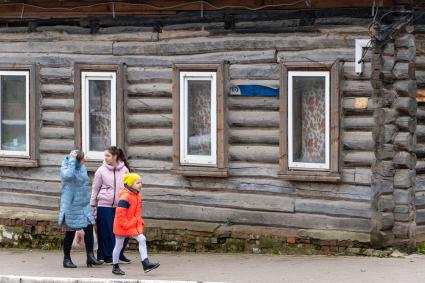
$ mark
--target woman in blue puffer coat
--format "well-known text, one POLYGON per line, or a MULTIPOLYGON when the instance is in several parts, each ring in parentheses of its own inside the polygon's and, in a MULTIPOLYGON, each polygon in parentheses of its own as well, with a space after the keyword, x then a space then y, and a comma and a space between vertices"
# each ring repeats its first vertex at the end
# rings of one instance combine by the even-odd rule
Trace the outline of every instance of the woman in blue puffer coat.
POLYGON ((84 153, 78 150, 74 150, 62 161, 61 172, 61 195, 60 210, 58 222, 63 225, 65 229, 64 246, 64 255, 63 268, 76 268, 76 266, 72 261, 70 255, 73 240, 77 230, 83 229, 85 233, 84 238, 87 256, 87 267, 94 265, 99 265, 104 262, 96 260, 93 253, 93 225, 95 221, 93 217, 90 205, 90 195, 88 189, 88 178, 86 166, 84 164, 84 153))

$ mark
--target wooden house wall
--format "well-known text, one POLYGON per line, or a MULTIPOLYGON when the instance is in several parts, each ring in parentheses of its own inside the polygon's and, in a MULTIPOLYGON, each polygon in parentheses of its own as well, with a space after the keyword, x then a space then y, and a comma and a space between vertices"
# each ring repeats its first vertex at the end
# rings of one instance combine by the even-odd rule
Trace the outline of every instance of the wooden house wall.
MULTIPOLYGON (((201 24, 166 26, 158 33, 136 28, 102 28, 95 36, 78 27, 39 27, 36 32, 22 32, 18 29, 0 28, 0 63, 33 63, 37 65, 38 96, 40 94, 40 166, 36 168, 18 168, 0 167, 0 205, 58 210, 60 189, 59 168, 62 159, 74 146, 74 63, 97 64, 125 64, 126 124, 127 149, 132 165, 143 177, 144 217, 155 219, 184 220, 223 223, 227 218, 237 224, 352 232, 368 236, 371 228, 371 164, 374 157, 372 133, 374 104, 371 100, 370 61, 366 59, 363 75, 359 76, 354 72, 354 39, 368 37, 368 20, 351 19, 352 25, 331 25, 326 19, 322 19, 323 26, 313 32, 281 33, 233 34, 227 31, 213 33, 201 28, 201 24), (227 106, 229 178, 184 177, 170 173, 172 158, 172 106, 171 83, 173 63, 229 62, 228 84, 258 84, 279 87, 279 61, 333 61, 338 58, 344 61, 341 98, 341 161, 342 181, 338 183, 292 182, 278 178, 279 142, 279 105, 277 97, 240 97, 230 96, 226 87, 227 106), (358 97, 370 99, 366 109, 356 109, 355 101, 358 97)), ((268 26, 283 25, 283 22, 238 22, 239 26, 264 28, 268 26)), ((222 29, 223 23, 217 23, 213 28, 222 29)))
MULTIPOLYGON (((417 126, 416 131, 417 141, 416 156, 417 154, 416 178, 415 197, 416 211, 417 241, 423 241, 425 238, 425 102, 418 102, 417 115, 417 126)), ((424 24, 418 27, 416 34, 416 77, 418 89, 425 89, 425 50, 424 46, 425 40, 425 35, 424 24)))

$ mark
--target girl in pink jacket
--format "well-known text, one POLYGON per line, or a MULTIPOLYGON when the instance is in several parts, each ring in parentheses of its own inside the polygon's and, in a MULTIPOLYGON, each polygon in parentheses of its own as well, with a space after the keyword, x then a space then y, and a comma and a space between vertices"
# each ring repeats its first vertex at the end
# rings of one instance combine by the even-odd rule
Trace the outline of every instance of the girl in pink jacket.
MULTIPOLYGON (((97 256, 98 260, 103 260, 107 263, 112 262, 112 254, 115 244, 115 238, 113 232, 113 223, 115 215, 115 210, 119 200, 119 191, 122 185, 122 178, 124 174, 129 173, 130 169, 128 162, 122 149, 115 146, 111 146, 104 151, 104 161, 102 166, 98 168, 95 174, 92 186, 92 191, 90 204, 92 207, 95 218, 97 218, 98 247, 97 256)), ((124 256, 123 252, 128 241, 128 239, 125 243, 120 255, 120 263, 129 263, 130 261, 124 256)))

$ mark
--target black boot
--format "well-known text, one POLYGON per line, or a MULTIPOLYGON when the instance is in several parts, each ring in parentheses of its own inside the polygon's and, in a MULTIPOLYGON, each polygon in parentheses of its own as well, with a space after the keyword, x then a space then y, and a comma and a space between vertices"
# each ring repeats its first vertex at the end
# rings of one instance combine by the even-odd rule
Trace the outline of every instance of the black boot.
POLYGON ((161 265, 158 263, 150 263, 147 257, 146 259, 142 261, 143 268, 145 273, 149 272, 159 267, 161 265))
POLYGON ((63 262, 63 267, 66 268, 77 268, 77 266, 73 263, 71 259, 70 258, 68 259, 64 259, 63 262))
POLYGON ((116 275, 125 275, 125 272, 120 269, 119 264, 113 264, 113 266, 112 273, 116 275))
POLYGON ((92 267, 94 265, 100 265, 104 263, 104 261, 102 260, 97 260, 94 255, 92 251, 91 253, 87 253, 87 267, 92 267))

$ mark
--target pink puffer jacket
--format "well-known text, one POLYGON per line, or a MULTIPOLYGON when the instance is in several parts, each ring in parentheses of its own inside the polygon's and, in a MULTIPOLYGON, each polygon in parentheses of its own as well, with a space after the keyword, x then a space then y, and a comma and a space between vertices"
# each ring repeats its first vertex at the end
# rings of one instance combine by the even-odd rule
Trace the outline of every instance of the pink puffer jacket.
POLYGON ((129 172, 128 168, 127 168, 123 162, 121 162, 115 167, 109 165, 104 161, 102 166, 97 169, 93 182, 92 187, 92 191, 90 203, 91 206, 110 207, 116 207, 118 203, 119 199, 119 192, 122 185, 122 178, 124 174, 129 172))

